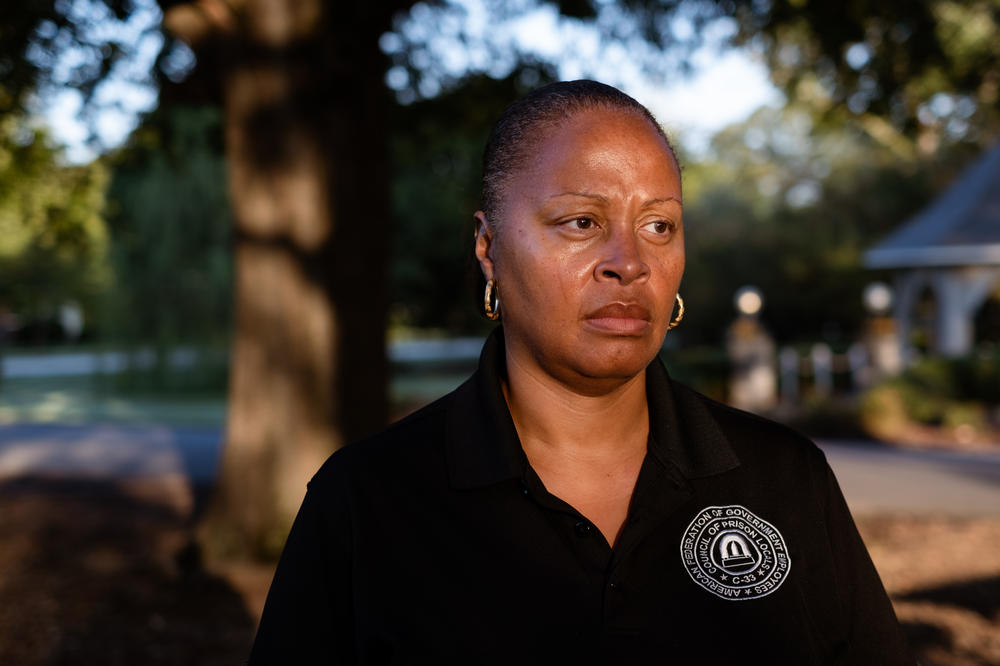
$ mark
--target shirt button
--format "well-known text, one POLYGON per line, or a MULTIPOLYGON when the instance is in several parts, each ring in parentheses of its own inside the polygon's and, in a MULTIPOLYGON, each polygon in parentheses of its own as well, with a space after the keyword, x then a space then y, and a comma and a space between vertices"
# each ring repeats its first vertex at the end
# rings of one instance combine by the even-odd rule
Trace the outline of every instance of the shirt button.
POLYGON ((612 590, 617 590, 618 588, 618 583, 614 582, 612 582, 609 584, 609 588, 612 590))
POLYGON ((585 521, 580 521, 575 524, 575 532, 577 536, 581 538, 585 538, 591 535, 592 531, 592 526, 589 522, 585 521))

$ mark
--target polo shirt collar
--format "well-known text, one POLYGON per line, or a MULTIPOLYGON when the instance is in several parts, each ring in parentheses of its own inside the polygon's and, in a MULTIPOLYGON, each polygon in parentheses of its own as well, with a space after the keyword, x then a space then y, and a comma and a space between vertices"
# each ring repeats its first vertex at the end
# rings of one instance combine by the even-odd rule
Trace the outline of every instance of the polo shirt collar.
POLYGON ((481 352, 478 369, 456 392, 455 399, 449 410, 447 425, 447 461, 450 481, 455 488, 473 488, 486 486, 511 478, 522 478, 527 467, 527 460, 522 448, 502 390, 502 382, 505 376, 506 362, 502 327, 497 327, 488 337, 481 352))
MULTIPOLYGON (((487 339, 482 350, 477 371, 455 392, 446 423, 447 466, 452 487, 463 489, 483 487, 506 480, 524 478, 528 465, 502 390, 506 369, 503 327, 497 327, 487 339)), ((697 394, 670 379, 661 361, 657 357, 647 366, 646 385, 650 409, 650 453, 666 468, 676 468, 685 478, 697 478, 725 472, 738 466, 739 460, 719 426, 697 394)))
POLYGON ((646 386, 650 415, 650 438, 649 449, 664 467, 675 466, 684 478, 699 478, 722 473, 739 466, 740 461, 718 423, 708 410, 703 397, 687 387, 672 380, 658 356, 646 368, 646 386))

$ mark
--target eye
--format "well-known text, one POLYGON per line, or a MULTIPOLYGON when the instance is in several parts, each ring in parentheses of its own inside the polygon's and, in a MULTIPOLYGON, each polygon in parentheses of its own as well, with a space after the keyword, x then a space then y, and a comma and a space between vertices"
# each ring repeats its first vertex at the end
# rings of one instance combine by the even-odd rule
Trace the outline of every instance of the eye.
POLYGON ((648 223, 643 226, 657 236, 668 236, 673 232, 675 225, 673 222, 666 220, 658 220, 648 223))
POLYGON ((599 229, 599 223, 592 217, 584 215, 562 220, 558 225, 562 232, 568 234, 572 237, 589 237, 599 229))

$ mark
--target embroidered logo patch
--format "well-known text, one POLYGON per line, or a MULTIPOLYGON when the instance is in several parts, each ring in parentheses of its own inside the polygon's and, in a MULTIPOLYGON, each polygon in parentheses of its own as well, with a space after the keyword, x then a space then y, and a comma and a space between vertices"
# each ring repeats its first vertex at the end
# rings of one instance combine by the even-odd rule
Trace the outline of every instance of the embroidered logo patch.
POLYGON ((790 561, 784 539, 775 527, 739 505, 705 507, 692 521, 682 537, 680 552, 684 566, 694 582, 723 599, 732 600, 745 600, 763 597, 773 592, 787 579, 790 568, 790 561))

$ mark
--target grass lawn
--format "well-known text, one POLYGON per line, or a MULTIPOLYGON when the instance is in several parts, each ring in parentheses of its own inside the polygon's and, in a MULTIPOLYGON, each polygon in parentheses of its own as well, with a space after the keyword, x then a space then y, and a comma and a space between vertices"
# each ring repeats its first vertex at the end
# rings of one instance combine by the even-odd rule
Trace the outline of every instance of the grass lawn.
MULTIPOLYGON (((114 423, 152 423, 169 426, 223 427, 225 420, 226 397, 223 391, 137 391, 115 386, 112 377, 71 376, 56 377, 4 379, 0 384, 0 425, 18 423, 59 423, 63 424, 114 423)), ((392 379, 389 387, 391 414, 398 418, 454 389, 469 375, 451 372, 426 374, 400 373, 392 379)))
POLYGON ((86 376, 5 379, 0 386, 0 424, 25 423, 52 423, 79 424, 105 422, 222 427, 225 415, 225 396, 220 393, 203 393, 185 395, 180 393, 158 394, 151 392, 131 393, 112 387, 110 379, 86 376))

